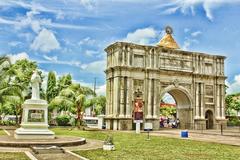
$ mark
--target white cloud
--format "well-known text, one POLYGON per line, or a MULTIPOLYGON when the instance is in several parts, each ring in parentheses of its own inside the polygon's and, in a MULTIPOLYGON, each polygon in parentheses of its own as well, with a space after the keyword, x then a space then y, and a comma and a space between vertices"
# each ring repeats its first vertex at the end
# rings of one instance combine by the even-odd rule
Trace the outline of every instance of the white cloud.
POLYGON ((46 55, 45 55, 42 57, 46 60, 40 60, 36 61, 39 63, 46 64, 59 64, 72 66, 77 67, 82 67, 81 63, 80 61, 76 61, 72 60, 66 61, 58 60, 58 57, 56 56, 51 57, 46 55))
POLYGON ((96 40, 89 38, 91 37, 87 37, 83 39, 78 42, 78 45, 94 45, 96 42, 96 40))
POLYGON ((88 9, 91 10, 95 7, 96 3, 96 1, 94 0, 81 0, 79 1, 81 5, 82 5, 88 9))
POLYGON ((184 50, 188 50, 189 48, 192 44, 196 44, 200 42, 199 41, 195 39, 189 38, 185 38, 184 43, 182 49, 184 50))
POLYGON ((197 44, 200 42, 197 40, 197 36, 198 38, 200 34, 201 36, 202 32, 200 31, 198 31, 190 32, 190 29, 189 28, 185 28, 184 30, 185 34, 187 34, 183 43, 184 43, 182 49, 184 50, 188 50, 191 45, 193 44, 197 44))
POLYGON ((18 60, 29 59, 29 55, 25 52, 21 52, 21 53, 14 54, 10 54, 6 55, 10 58, 11 63, 13 64, 18 60))
POLYGON ((8 44, 13 47, 15 47, 21 44, 22 44, 22 42, 14 41, 10 42, 8 44))
POLYGON ((97 95, 106 95, 106 84, 103 85, 95 87, 97 88, 96 91, 97 95))
POLYGON ((186 33, 187 33, 191 30, 189 28, 185 28, 184 31, 186 33))
POLYGON ((124 39, 122 40, 128 42, 132 42, 142 44, 150 44, 151 40, 155 39, 156 37, 157 39, 158 33, 154 28, 150 27, 146 28, 140 29, 138 29, 133 32, 127 34, 127 37, 124 39))
POLYGON ((60 47, 60 45, 55 36, 51 31, 44 28, 40 32, 34 40, 32 44, 31 45, 31 49, 36 50, 38 50, 44 52, 49 52, 53 50, 61 48, 60 47))
POLYGON ((240 73, 239 75, 235 75, 233 83, 229 83, 228 81, 225 82, 228 87, 227 90, 227 94, 239 93, 240 91, 240 73))
MULTIPOLYGON (((102 84, 104 85, 97 85, 96 88, 96 94, 99 95, 106 95, 106 84, 102 84)), ((73 83, 78 83, 82 86, 88 87, 92 89, 94 88, 94 82, 90 83, 86 82, 82 80, 78 81, 79 80, 73 80, 73 83)))
POLYGON ((93 56, 98 54, 99 52, 98 51, 90 50, 86 50, 85 52, 85 56, 86 55, 90 57, 94 57, 93 56))
POLYGON ((194 31, 196 32, 192 32, 191 35, 192 37, 196 37, 202 34, 202 32, 200 31, 194 31))
POLYGON ((42 27, 43 26, 45 26, 53 28, 71 29, 80 30, 101 30, 101 28, 91 26, 77 25, 68 24, 56 23, 52 22, 51 19, 37 19, 30 17, 25 16, 23 17, 18 17, 18 19, 16 20, 10 20, 4 19, 0 17, 0 24, 13 25, 14 25, 16 29, 22 29, 22 28, 30 26, 31 27, 33 31, 37 33, 42 27))
POLYGON ((101 60, 99 61, 95 61, 88 64, 83 64, 81 67, 82 69, 88 72, 92 73, 103 74, 106 67, 106 62, 105 60, 101 60))
POLYGON ((51 57, 46 55, 43 55, 44 58, 49 61, 54 62, 58 61, 58 57, 56 56, 51 57))
POLYGON ((178 11, 182 12, 183 14, 187 14, 192 13, 190 14, 195 15, 195 10, 194 8, 200 5, 202 6, 205 12, 206 17, 210 20, 212 21, 214 18, 213 13, 212 15, 212 10, 221 6, 231 4, 240 4, 240 0, 173 0, 171 1, 160 5, 160 8, 165 8, 165 9, 162 13, 168 14, 172 14, 178 11))

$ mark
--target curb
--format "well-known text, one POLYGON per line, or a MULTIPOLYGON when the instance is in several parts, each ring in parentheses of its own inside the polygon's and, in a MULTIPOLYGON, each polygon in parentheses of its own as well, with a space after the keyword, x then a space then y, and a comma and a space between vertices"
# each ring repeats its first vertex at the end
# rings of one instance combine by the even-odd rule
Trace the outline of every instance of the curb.
POLYGON ((26 154, 29 159, 30 157, 30 160, 39 160, 34 156, 33 155, 31 152, 27 151, 23 152, 26 154))
POLYGON ((65 152, 70 154, 81 159, 82 160, 89 160, 89 159, 81 156, 68 150, 65 150, 65 152))

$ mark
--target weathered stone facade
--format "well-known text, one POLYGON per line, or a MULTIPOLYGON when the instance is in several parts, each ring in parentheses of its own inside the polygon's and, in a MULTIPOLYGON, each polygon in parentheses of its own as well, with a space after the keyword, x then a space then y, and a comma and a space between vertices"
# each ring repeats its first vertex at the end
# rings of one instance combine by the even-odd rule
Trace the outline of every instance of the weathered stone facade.
POLYGON ((225 88, 224 61, 225 57, 223 56, 192 52, 158 46, 149 46, 123 42, 117 42, 104 49, 107 53, 107 60, 106 79, 107 87, 106 96, 107 100, 105 121, 107 129, 120 130, 128 130, 133 129, 135 125, 132 118, 133 108, 133 103, 137 92, 141 92, 141 97, 144 101, 144 122, 152 122, 154 130, 159 128, 159 110, 161 97, 166 93, 170 93, 176 101, 177 105, 177 114, 183 127, 191 123, 195 125, 195 130, 200 127, 216 128, 216 124, 225 123, 225 88), (210 127, 205 125, 210 123, 210 127))

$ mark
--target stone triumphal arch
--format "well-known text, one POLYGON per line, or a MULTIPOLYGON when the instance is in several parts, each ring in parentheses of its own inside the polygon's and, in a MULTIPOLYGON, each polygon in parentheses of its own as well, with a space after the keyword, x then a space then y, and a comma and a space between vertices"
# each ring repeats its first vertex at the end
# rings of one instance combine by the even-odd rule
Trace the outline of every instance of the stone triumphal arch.
POLYGON ((106 95, 107 101, 105 122, 107 129, 120 130, 129 130, 134 128, 134 103, 136 99, 141 99, 143 104, 143 124, 147 122, 152 124, 154 129, 159 129, 159 110, 161 97, 167 92, 176 100, 177 112, 182 126, 194 125, 195 129, 200 127, 209 128, 216 128, 220 124, 226 124, 225 113, 225 87, 224 62, 225 56, 213 55, 203 53, 184 51, 180 49, 172 36, 172 29, 167 27, 165 35, 156 46, 142 45, 132 43, 118 42, 112 44, 105 49, 107 53, 107 65, 106 74, 107 88, 106 95))

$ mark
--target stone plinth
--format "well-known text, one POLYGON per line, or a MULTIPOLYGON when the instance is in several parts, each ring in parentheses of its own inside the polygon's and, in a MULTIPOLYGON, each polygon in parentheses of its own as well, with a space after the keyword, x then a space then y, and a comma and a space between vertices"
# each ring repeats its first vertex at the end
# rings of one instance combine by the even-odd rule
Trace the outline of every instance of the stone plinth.
POLYGON ((48 122, 48 105, 46 101, 45 100, 35 99, 29 99, 24 102, 23 107, 22 119, 21 128, 19 128, 16 130, 15 131, 14 137, 17 139, 53 139, 56 137, 55 136, 54 132, 51 131, 47 128, 49 127, 48 122))

